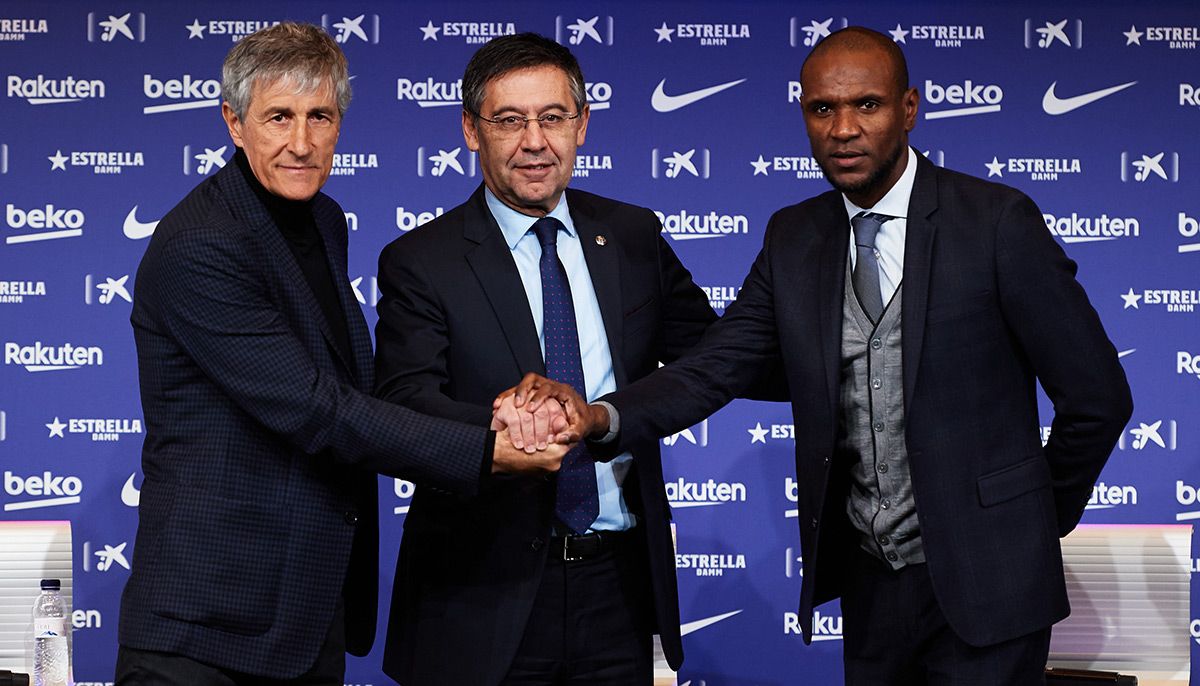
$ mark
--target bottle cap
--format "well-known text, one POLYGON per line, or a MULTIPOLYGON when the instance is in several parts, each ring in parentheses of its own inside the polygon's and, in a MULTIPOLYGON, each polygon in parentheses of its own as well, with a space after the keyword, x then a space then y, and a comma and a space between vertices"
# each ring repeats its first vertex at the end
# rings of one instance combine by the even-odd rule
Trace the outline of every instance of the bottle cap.
POLYGON ((42 590, 49 590, 56 591, 61 590, 61 583, 59 579, 41 579, 40 585, 42 590))

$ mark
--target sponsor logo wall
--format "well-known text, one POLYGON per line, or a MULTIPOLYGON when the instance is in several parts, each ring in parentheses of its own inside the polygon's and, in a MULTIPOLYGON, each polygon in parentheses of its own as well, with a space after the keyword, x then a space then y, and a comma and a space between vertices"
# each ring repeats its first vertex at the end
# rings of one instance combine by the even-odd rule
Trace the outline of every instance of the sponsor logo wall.
MULTIPOLYGON (((162 3, 107 5, 68 0, 54 3, 0 3, 0 105, 5 115, 0 155, 0 518, 72 520, 76 543, 76 674, 82 684, 112 679, 120 590, 138 554, 135 542, 144 431, 129 315, 138 262, 159 221, 194 185, 225 167, 235 152, 220 117, 220 62, 234 41, 284 19, 323 25, 348 55, 354 93, 326 190, 348 213, 350 284, 371 325, 375 321, 377 255, 383 245, 459 205, 483 181, 479 160, 461 140, 461 72, 474 49, 496 37, 530 29, 557 39, 580 57, 593 116, 572 184, 650 208, 663 223, 663 235, 720 312, 734 301, 773 211, 829 189, 808 145, 801 120, 799 66, 814 46, 842 26, 861 23, 888 34, 905 50, 922 107, 912 144, 935 164, 1022 189, 1038 203, 1048 234, 1079 264, 1079 278, 1113 338, 1134 389, 1136 411, 1088 503, 1084 523, 1189 524, 1200 518, 1200 261, 1200 50, 1200 25, 1179 3, 1062 2, 1052 7, 1030 1, 956 8, 926 4, 640 3, 531 2, 518 4, 266 1, 211 6, 162 3)), ((796 435, 787 405, 738 401, 700 424, 663 439, 666 492, 678 532, 677 565, 687 661, 678 681, 705 684, 793 683, 799 673, 815 684, 841 684, 842 615, 837 603, 821 606, 814 618, 795 615, 803 566, 797 524, 796 435), (816 645, 803 647, 800 626, 813 626, 816 645)), ((381 597, 387 599, 404 518, 416 486, 381 478, 381 597)), ((346 682, 381 684, 381 637, 370 657, 350 660, 346 682)), ((1051 408, 1043 402, 1040 439, 1051 432, 1051 408)))

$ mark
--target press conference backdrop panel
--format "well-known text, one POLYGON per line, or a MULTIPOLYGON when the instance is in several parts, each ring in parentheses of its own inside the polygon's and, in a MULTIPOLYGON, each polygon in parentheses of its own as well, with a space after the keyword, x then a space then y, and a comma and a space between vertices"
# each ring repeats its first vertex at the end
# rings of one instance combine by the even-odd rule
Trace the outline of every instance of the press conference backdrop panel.
MULTIPOLYGON (((472 51, 494 36, 530 29, 569 44, 583 64, 593 116, 573 185, 652 208, 663 216, 666 237, 720 311, 734 298, 772 211, 828 189, 810 154, 798 106, 800 64, 815 43, 847 23, 888 31, 906 52, 922 106, 912 143, 934 163, 1021 188, 1036 200, 1054 237, 1080 265, 1080 278, 1121 353, 1137 399, 1135 415, 1095 490, 1085 521, 1093 523, 1187 523, 1200 516, 1197 434, 1200 177, 1200 18, 1194 2, 720 2, 310 2, 63 2, 0 2, 0 114, 0 200, 4 240, 0 248, 0 470, 4 519, 68 519, 75 529, 75 607, 88 613, 75 634, 80 681, 111 680, 119 594, 133 559, 143 432, 129 315, 135 270, 154 225, 191 187, 228 162, 234 152, 219 116, 219 65, 234 40, 281 18, 321 23, 340 41, 350 61, 354 92, 327 192, 343 204, 350 226, 349 273, 369 322, 374 323, 376 257, 385 243, 463 201, 481 181, 480 165, 461 140, 458 80, 472 51)), ((784 405, 739 402, 666 441, 667 491, 679 530, 678 570, 687 657, 680 684, 839 684, 842 619, 836 602, 805 618, 795 615, 804 564, 798 549, 791 417, 784 405), (812 621, 817 642, 804 648, 798 627, 812 621)), ((381 591, 386 599, 412 485, 381 478, 381 591)), ((379 645, 368 658, 349 662, 348 683, 383 683, 379 645)), ((1052 408, 1044 407, 1041 431, 1047 433, 1052 408)))

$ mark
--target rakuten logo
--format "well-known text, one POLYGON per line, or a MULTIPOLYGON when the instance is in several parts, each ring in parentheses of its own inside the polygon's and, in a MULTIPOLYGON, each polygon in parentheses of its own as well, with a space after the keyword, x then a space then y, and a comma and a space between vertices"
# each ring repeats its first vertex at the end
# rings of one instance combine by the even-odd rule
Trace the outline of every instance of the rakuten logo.
POLYGON ((30 346, 22 346, 15 342, 6 342, 4 364, 23 366, 30 372, 53 371, 78 368, 84 366, 103 366, 103 350, 97 346, 75 346, 69 343, 58 346, 48 346, 39 341, 30 346))
POLYGON ((180 79, 159 80, 148 74, 144 74, 144 94, 147 99, 156 100, 164 98, 183 101, 160 105, 143 106, 143 114, 153 114, 216 106, 220 105, 221 87, 220 82, 212 79, 199 79, 186 74, 180 79))
MULTIPOLYGON (((813 612, 812 621, 812 641, 817 642, 843 640, 843 624, 842 617, 837 615, 822 615, 819 610, 813 612)), ((801 635, 802 631, 798 613, 790 612, 785 612, 783 625, 784 633, 790 635, 801 635)))
POLYGON ((1000 111, 1004 93, 1000 86, 992 84, 976 84, 968 79, 962 84, 943 86, 929 80, 925 82, 925 101, 931 105, 948 105, 953 107, 936 111, 926 111, 925 119, 936 119, 967 116, 1000 111))
POLYGON ((36 499, 4 504, 4 511, 14 511, 79 503, 83 485, 80 479, 74 476, 63 477, 54 475, 48 470, 37 476, 21 477, 6 470, 4 474, 4 490, 11 497, 32 497, 36 499))

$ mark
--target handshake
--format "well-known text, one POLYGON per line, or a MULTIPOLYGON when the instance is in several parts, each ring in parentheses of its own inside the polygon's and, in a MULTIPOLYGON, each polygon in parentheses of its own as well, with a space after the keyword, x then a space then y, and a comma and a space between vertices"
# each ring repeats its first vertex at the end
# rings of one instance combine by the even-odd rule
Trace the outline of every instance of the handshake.
POLYGON ((492 471, 522 474, 540 474, 557 472, 566 453, 581 440, 606 433, 609 426, 609 413, 602 405, 590 405, 569 385, 529 372, 518 385, 503 392, 494 401, 491 428, 497 432, 492 471))

